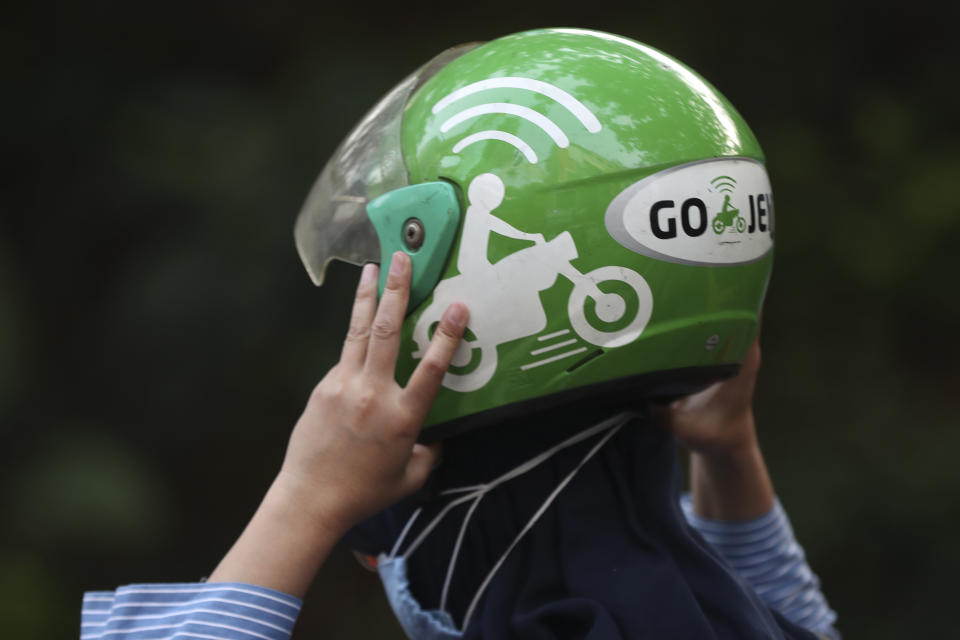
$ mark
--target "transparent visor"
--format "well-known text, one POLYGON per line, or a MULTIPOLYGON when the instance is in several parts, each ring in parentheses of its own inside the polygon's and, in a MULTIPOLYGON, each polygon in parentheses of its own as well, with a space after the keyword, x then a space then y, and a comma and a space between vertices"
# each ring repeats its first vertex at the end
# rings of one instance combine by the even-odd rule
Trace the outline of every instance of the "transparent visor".
POLYGON ((386 95, 352 130, 330 158, 310 192, 296 220, 294 233, 297 249, 309 275, 316 285, 322 285, 326 268, 333 258, 357 265, 380 261, 381 255, 377 234, 367 215, 366 206, 372 199, 396 189, 409 185, 409 174, 402 155, 401 138, 402 117, 408 100, 414 91, 448 63, 481 43, 471 43, 448 49, 406 78, 386 95))

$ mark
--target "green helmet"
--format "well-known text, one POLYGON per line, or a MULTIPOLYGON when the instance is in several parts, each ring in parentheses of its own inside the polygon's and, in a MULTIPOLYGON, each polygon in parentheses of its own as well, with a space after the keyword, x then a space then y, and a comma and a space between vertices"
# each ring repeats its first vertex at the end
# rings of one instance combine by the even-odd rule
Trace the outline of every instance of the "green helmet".
POLYGON ((657 50, 620 36, 575 29, 544 29, 448 50, 405 79, 375 106, 345 139, 322 172, 296 222, 295 237, 300 256, 314 282, 321 285, 326 265, 333 257, 356 264, 387 261, 397 249, 412 256, 413 282, 397 368, 398 381, 405 382, 424 352, 444 309, 455 300, 465 302, 471 312, 467 331, 424 426, 427 439, 581 399, 599 403, 687 393, 714 379, 735 373, 753 338, 772 265, 773 203, 762 151, 743 119, 723 96, 692 70, 657 50))

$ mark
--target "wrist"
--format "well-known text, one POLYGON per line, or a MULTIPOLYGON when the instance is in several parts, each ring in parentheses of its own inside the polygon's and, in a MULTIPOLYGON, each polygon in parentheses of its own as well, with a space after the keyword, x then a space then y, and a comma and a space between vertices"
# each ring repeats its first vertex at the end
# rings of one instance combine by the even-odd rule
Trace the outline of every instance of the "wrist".
POLYGON ((728 466, 742 465, 747 464, 754 460, 759 450, 759 442, 753 429, 739 428, 735 436, 729 436, 711 446, 705 446, 691 452, 691 454, 701 458, 707 463, 728 466))
POLYGON ((755 423, 752 411, 748 410, 740 415, 727 417, 716 425, 711 431, 715 435, 691 446, 690 450, 705 459, 725 464, 735 464, 750 459, 759 448, 759 444, 756 435, 755 423))
POLYGON ((278 520, 316 540, 332 537, 337 540, 345 534, 353 524, 347 510, 343 506, 341 496, 333 494, 327 487, 303 480, 295 474, 282 469, 275 479, 264 498, 261 508, 278 520))

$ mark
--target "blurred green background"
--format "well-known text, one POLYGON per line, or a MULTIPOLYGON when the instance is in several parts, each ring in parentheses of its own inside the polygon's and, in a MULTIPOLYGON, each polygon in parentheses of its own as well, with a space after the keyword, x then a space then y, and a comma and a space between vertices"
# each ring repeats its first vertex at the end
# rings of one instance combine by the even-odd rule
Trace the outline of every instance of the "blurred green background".
MULTIPOLYGON (((291 242, 293 220, 317 172, 352 123, 402 76, 447 46, 539 26, 602 28, 652 44, 698 69, 737 105, 765 147, 778 204, 777 264, 765 318, 763 370, 758 402, 761 436, 775 483, 848 638, 947 637, 955 631, 955 613, 944 604, 955 591, 960 555, 953 533, 960 524, 957 409, 960 306, 957 295, 960 176, 957 5, 641 2, 613 10, 595 2, 572 8, 527 3, 412 6, 155 2, 19 6, 0 23, 5 83, 0 258, 0 619, 5 638, 76 638, 81 592, 139 581, 192 581, 210 572, 252 513, 279 464, 289 432, 312 386, 335 360, 357 269, 339 264, 322 291, 311 286, 291 242)), ((400 638, 375 578, 338 548, 312 590, 295 638, 400 638)))

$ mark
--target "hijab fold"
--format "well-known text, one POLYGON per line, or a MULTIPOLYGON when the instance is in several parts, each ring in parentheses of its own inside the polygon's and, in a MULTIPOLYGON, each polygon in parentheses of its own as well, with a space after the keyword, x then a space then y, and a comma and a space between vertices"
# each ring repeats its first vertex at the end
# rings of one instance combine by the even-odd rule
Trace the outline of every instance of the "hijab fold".
MULTIPOLYGON (((463 637, 474 640, 619 640, 715 638, 735 640, 816 638, 769 609, 754 592, 687 523, 679 507, 680 473, 674 437, 652 426, 645 416, 639 414, 616 433, 581 470, 513 550, 490 583, 463 637)), ((568 408, 539 416, 536 424, 506 424, 461 435, 444 443, 444 460, 422 492, 354 528, 346 538, 347 545, 370 556, 389 552, 415 509, 423 509, 409 535, 415 536, 454 496, 439 495, 446 489, 483 483, 513 468, 577 432, 600 421, 596 409, 568 408)), ((465 532, 447 595, 446 608, 458 626, 481 582, 547 497, 602 436, 595 436, 559 452, 542 464, 490 491, 480 502, 465 532)), ((455 507, 406 561, 411 593, 425 610, 438 608, 451 557, 469 502, 455 507)))

